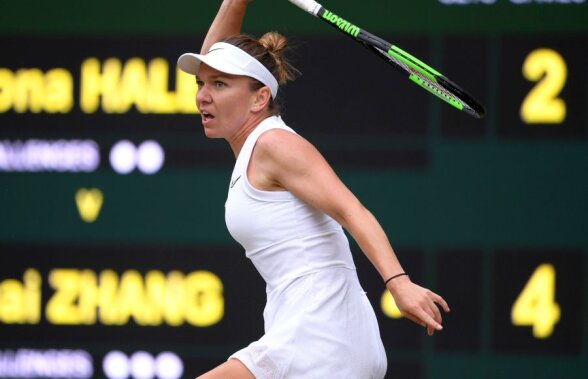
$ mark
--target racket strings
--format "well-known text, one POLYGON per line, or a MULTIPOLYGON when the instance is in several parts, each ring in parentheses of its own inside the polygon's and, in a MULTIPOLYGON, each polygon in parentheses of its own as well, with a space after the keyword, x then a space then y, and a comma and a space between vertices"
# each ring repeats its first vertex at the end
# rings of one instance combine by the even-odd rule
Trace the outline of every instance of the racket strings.
POLYGON ((391 61, 395 64, 401 67, 406 71, 411 73, 419 77, 429 89, 434 91, 438 93, 445 98, 454 100, 459 101, 459 98, 446 89, 423 74, 414 68, 409 66, 403 62, 390 55, 379 48, 378 47, 374 47, 381 55, 384 59, 391 61))
POLYGON ((442 96, 450 99, 454 99, 459 100, 459 98, 443 87, 439 84, 433 81, 429 78, 417 70, 411 67, 409 67, 410 72, 414 75, 418 76, 424 83, 426 85, 432 90, 436 91, 442 96))
POLYGON ((395 67, 408 73, 417 78, 414 82, 441 99, 451 104, 459 109, 461 109, 474 116, 480 118, 478 112, 469 105, 467 100, 462 98, 455 93, 445 87, 441 84, 435 81, 415 68, 410 66, 404 62, 389 54, 387 52, 376 46, 364 44, 367 47, 377 55, 395 67))

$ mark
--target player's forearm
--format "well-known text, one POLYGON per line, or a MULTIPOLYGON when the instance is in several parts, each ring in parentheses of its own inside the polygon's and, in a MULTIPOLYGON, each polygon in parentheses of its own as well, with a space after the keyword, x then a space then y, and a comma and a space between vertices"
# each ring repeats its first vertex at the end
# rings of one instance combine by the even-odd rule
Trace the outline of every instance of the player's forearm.
POLYGON ((351 214, 344 226, 354 238, 361 249, 371 262, 384 280, 403 271, 402 267, 394 252, 392 247, 383 229, 377 220, 370 211, 361 206, 353 216, 351 214))
POLYGON ((212 44, 224 38, 240 34, 244 17, 249 0, 223 0, 218 12, 209 29, 202 46, 201 51, 202 54, 207 53, 212 44))

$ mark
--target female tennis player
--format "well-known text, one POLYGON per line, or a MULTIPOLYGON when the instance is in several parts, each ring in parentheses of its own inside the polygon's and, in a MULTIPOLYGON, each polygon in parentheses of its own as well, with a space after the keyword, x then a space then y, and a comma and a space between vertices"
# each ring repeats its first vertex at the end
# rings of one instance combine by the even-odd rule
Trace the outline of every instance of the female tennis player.
POLYGON ((229 185, 225 211, 226 224, 232 236, 245 248, 245 252, 267 284, 267 303, 264 311, 265 333, 260 339, 232 355, 226 362, 199 377, 203 379, 257 378, 320 379, 356 379, 385 378, 387 362, 374 311, 359 283, 348 242, 342 228, 349 232, 376 268, 404 316, 425 327, 430 335, 442 328, 442 318, 437 303, 447 312, 449 306, 440 296, 411 282, 405 273, 379 223, 342 182, 315 147, 285 124, 281 118, 278 104, 279 86, 293 79, 295 72, 285 59, 286 38, 276 33, 267 33, 258 40, 240 34, 248 0, 224 0, 206 36, 200 54, 184 53, 177 62, 181 70, 197 76, 198 90, 196 98, 206 136, 226 139, 237 159, 229 185))

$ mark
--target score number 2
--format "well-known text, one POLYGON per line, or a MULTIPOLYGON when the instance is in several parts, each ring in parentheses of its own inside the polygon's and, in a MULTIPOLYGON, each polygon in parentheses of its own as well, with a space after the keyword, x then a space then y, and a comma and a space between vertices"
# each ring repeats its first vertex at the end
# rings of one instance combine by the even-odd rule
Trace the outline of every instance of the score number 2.
POLYGON ((541 48, 533 51, 526 57, 522 68, 523 74, 526 79, 537 83, 528 94, 525 98, 520 109, 520 116, 523 121, 528 124, 558 124, 563 122, 566 117, 566 103, 558 96, 565 85, 567 78, 567 66, 562 56, 556 51, 551 49, 541 48))
POLYGON ((533 336, 539 339, 544 339, 549 337, 553 332, 554 325, 559 321, 561 313, 559 305, 555 301, 555 269, 552 264, 544 263, 537 267, 513 305, 511 312, 511 320, 514 326, 533 326, 533 336))

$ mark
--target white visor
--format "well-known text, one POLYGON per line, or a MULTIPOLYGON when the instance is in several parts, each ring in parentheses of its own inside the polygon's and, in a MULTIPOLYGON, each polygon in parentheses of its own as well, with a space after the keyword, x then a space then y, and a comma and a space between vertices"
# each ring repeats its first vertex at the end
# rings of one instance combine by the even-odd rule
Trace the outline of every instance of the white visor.
POLYGON ((180 56, 177 63, 179 68, 185 72, 195 75, 198 73, 201 62, 215 69, 224 73, 251 77, 259 81, 271 89, 272 98, 276 97, 278 90, 278 82, 268 69, 256 59, 241 49, 233 45, 223 42, 218 42, 213 44, 207 54, 203 55, 202 54, 186 53, 180 56))

